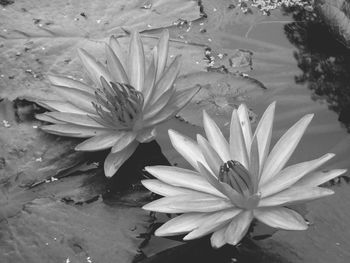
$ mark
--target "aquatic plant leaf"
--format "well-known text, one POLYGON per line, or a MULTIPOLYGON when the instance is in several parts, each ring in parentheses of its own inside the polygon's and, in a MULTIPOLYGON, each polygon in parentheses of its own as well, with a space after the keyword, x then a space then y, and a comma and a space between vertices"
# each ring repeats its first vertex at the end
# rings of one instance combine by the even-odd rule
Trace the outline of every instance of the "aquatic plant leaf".
MULTIPOLYGON (((94 57, 99 58, 101 63, 98 67, 104 66, 105 59, 102 55, 109 37, 112 35, 119 36, 125 35, 127 31, 135 30, 141 32, 146 30, 162 28, 170 26, 179 19, 191 21, 200 18, 199 4, 194 0, 165 0, 153 1, 123 0, 116 1, 110 0, 99 3, 89 0, 78 0, 73 3, 55 2, 44 0, 35 0, 30 2, 19 0, 1 10, 0 22, 1 26, 0 65, 2 69, 0 81, 0 97, 7 97, 11 99, 21 96, 29 95, 35 97, 54 99, 53 94, 46 92, 50 89, 45 76, 49 73, 55 73, 59 75, 68 75, 79 79, 83 78, 87 83, 89 79, 82 73, 82 69, 77 57, 77 48, 83 48, 94 57)), ((85 59, 86 67, 93 67, 97 65, 85 59)), ((119 41, 120 46, 119 50, 123 49, 127 51, 127 45, 119 41)), ((115 50, 117 45, 113 39, 111 48, 115 50)), ((202 56, 202 48, 197 48, 202 56)))
POLYGON ((316 10, 319 15, 335 35, 339 41, 343 43, 345 46, 350 47, 350 5, 349 1, 345 0, 316 0, 315 2, 316 10))

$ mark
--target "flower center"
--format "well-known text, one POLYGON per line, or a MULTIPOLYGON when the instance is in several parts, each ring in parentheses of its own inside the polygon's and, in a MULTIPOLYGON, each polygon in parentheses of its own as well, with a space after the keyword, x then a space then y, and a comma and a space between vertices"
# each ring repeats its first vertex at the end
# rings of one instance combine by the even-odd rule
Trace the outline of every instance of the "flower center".
POLYGON ((239 162, 237 161, 230 160, 222 165, 220 168, 219 176, 219 180, 229 185, 235 190, 241 194, 245 196, 249 196, 253 194, 254 193, 252 180, 248 170, 239 162))
POLYGON ((102 89, 97 89, 95 95, 97 103, 92 102, 97 114, 102 118, 102 124, 100 119, 99 121, 101 124, 110 128, 119 130, 132 129, 134 124, 142 109, 144 100, 143 94, 135 89, 131 86, 127 84, 123 84, 110 82, 110 85, 101 77, 102 89))

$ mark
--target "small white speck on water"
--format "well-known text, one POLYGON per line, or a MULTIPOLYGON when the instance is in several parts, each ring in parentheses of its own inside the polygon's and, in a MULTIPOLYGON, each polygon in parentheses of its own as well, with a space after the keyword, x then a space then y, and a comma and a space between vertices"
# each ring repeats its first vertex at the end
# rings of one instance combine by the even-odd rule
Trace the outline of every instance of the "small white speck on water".
POLYGON ((36 158, 35 161, 38 162, 42 162, 42 157, 38 157, 40 158, 36 158))
POLYGON ((78 21, 79 19, 78 18, 74 18, 74 21, 78 21))
POLYGON ((340 243, 337 242, 336 245, 339 246, 340 246, 340 243))
POLYGON ((4 8, 3 7, 2 11, 6 11, 8 9, 4 8))
POLYGON ((147 23, 147 27, 150 28, 153 26, 149 24, 148 25, 147 23))
POLYGON ((194 63, 198 64, 201 62, 197 61, 194 63))
POLYGON ((37 125, 33 125, 32 128, 37 129, 39 127, 37 125))
POLYGON ((41 47, 42 50, 45 50, 45 47, 41 47))
POLYGON ((151 1, 146 1, 143 5, 142 7, 141 5, 141 9, 151 9, 152 5, 153 4, 149 2, 151 1))
POLYGON ((40 24, 37 25, 40 27, 42 27, 44 25, 40 23, 40 24))
POLYGON ((218 56, 221 60, 222 59, 224 55, 220 53, 219 52, 218 56))
POLYGON ((3 78, 6 76, 2 74, 1 73, 0 77, 3 78))
POLYGON ((208 38, 208 42, 212 42, 212 39, 210 38, 208 38))
POLYGON ((200 26, 203 26, 204 24, 204 22, 199 23, 200 26))
POLYGON ((70 261, 71 263, 70 258, 67 258, 65 262, 66 263, 70 263, 70 261))
POLYGON ((7 29, 3 29, 3 32, 7 32, 7 29))
POLYGON ((213 8, 213 12, 216 12, 218 10, 215 8, 213 8))
POLYGON ((49 244, 50 243, 46 243, 44 244, 48 246, 49 244))
POLYGON ((171 58, 172 58, 175 56, 173 55, 168 56, 171 58))
POLYGON ((78 80, 82 81, 85 79, 81 78, 78 80))
POLYGON ((90 256, 89 255, 86 259, 88 263, 93 263, 93 261, 92 261, 90 256))
POLYGON ((57 238, 55 237, 52 239, 57 240, 57 238))
POLYGON ((97 19, 99 20, 96 20, 97 24, 100 24, 101 23, 101 19, 97 19))
POLYGON ((12 126, 10 124, 7 120, 3 120, 3 123, 4 127, 8 128, 12 126))

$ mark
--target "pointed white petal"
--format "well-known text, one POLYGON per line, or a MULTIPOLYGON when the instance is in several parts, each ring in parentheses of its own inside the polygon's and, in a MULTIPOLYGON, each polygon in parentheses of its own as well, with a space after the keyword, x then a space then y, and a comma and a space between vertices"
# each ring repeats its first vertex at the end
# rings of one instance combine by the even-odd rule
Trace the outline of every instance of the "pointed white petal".
POLYGON ((239 118, 238 114, 236 109, 234 109, 232 113, 230 128, 230 137, 229 141, 230 145, 230 153, 231 159, 229 160, 234 160, 239 162, 248 169, 248 155, 244 138, 239 118))
POLYGON ((69 102, 68 101, 48 100, 43 100, 39 101, 36 101, 36 103, 43 107, 53 111, 65 112, 69 113, 82 114, 87 114, 87 112, 73 105, 69 102))
POLYGON ((273 124, 276 102, 272 102, 265 111, 258 124, 257 128, 256 128, 254 136, 257 137, 258 143, 259 155, 260 159, 259 162, 260 172, 261 174, 264 164, 265 160, 268 155, 271 139, 273 124))
POLYGON ((151 211, 166 213, 176 213, 199 212, 213 212, 218 211, 230 208, 234 205, 228 200, 215 196, 203 193, 197 192, 194 194, 190 194, 164 197, 147 204, 143 206, 143 209, 151 211))
POLYGON ((109 132, 96 136, 93 137, 77 145, 75 148, 76 151, 97 151, 107 149, 112 147, 115 143, 119 141, 122 135, 123 134, 112 131, 114 132, 109 132))
POLYGON ((158 100, 150 103, 153 103, 152 105, 150 104, 144 110, 144 119, 150 119, 157 115, 158 115, 158 113, 162 111, 167 105, 174 93, 174 89, 170 89, 166 91, 158 98, 158 100))
POLYGON ((71 124, 56 124, 52 125, 48 125, 40 127, 40 128, 46 132, 57 135, 71 137, 82 138, 86 138, 103 134, 111 130, 106 129, 92 127, 89 127, 71 124))
POLYGON ((165 30, 163 30, 162 34, 159 40, 158 46, 158 56, 157 75, 156 79, 159 80, 164 71, 164 70, 166 66, 168 54, 168 48, 169 36, 169 32, 166 28, 165 30))
POLYGON ((122 65, 125 70, 126 68, 126 53, 121 46, 118 41, 116 37, 112 36, 111 36, 109 40, 109 45, 113 51, 114 53, 118 58, 122 65))
POLYGON ((78 50, 78 54, 81 61, 89 76, 96 86, 98 87, 102 84, 100 84, 100 79, 102 75, 105 78, 108 83, 112 81, 112 76, 111 78, 110 74, 105 67, 87 52, 83 49, 79 48, 78 50))
POLYGON ((198 170, 197 162, 201 162, 202 163, 208 167, 208 166, 205 160, 197 143, 190 138, 170 129, 169 131, 168 131, 171 142, 176 151, 184 157, 194 168, 198 170))
POLYGON ((257 219, 265 224, 275 228, 278 228, 288 230, 304 230, 308 228, 308 226, 302 216, 296 212, 290 209, 282 207, 273 207, 269 208, 259 208, 254 210, 254 215, 257 219))
POLYGON ((135 139, 141 143, 147 143, 155 139, 155 138, 157 134, 156 130, 153 128, 149 128, 147 129, 143 129, 142 131, 138 132, 137 138, 135 139))
POLYGON ((193 190, 202 192, 214 195, 220 197, 225 198, 227 197, 209 184, 205 178, 201 176, 196 172, 189 170, 181 168, 169 166, 157 166, 148 166, 144 169, 158 179, 168 184, 179 187, 187 188, 193 190))
POLYGON ((300 140, 306 129, 313 117, 313 114, 308 114, 291 127, 279 140, 274 147, 267 158, 261 176, 260 181, 260 185, 261 185, 277 174, 284 166, 291 156, 300 140))
POLYGON ((230 152, 229 150, 229 146, 227 142, 219 128, 214 121, 206 112, 207 111, 203 111, 203 123, 206 135, 208 139, 208 140, 212 146, 221 158, 224 163, 230 160, 231 160, 230 152))
POLYGON ((153 95, 155 88, 157 69, 157 48, 155 47, 152 51, 152 57, 151 62, 146 73, 144 86, 143 87, 142 91, 144 98, 144 100, 143 109, 148 108, 149 108, 149 102, 153 95))
POLYGON ((206 220, 210 215, 211 214, 205 213, 187 213, 176 217, 168 221, 155 231, 155 235, 158 236, 171 236, 178 235, 190 232, 196 228, 206 220))
POLYGON ((219 171, 222 164, 223 166, 223 162, 219 155, 217 153, 209 143, 202 135, 198 134, 197 135, 197 142, 205 159, 212 171, 216 177, 219 175, 219 171))
MULTIPOLYGON (((80 114, 61 112, 48 112, 44 114, 46 115, 57 120, 62 122, 91 127, 104 128, 104 126, 103 126, 94 120, 87 114, 80 114)), ((96 116, 96 118, 100 118, 98 117, 96 116)))
POLYGON ((205 221, 201 224, 200 224, 198 228, 194 229, 194 230, 184 237, 184 240, 190 240, 198 238, 204 236, 217 230, 221 228, 229 222, 243 210, 239 209, 226 209, 228 210, 219 211, 207 217, 205 221))
POLYGON ((319 171, 305 176, 297 182, 294 186, 299 187, 315 187, 327 182, 343 174, 348 171, 345 169, 333 169, 335 170, 325 171, 319 171))
POLYGON ((104 163, 104 168, 105 176, 110 178, 111 177, 115 174, 126 160, 133 154, 137 147, 139 143, 135 141, 134 142, 128 145, 128 147, 124 148, 125 149, 121 151, 116 153, 110 153, 107 157, 104 163))
POLYGON ((115 54, 110 46, 106 44, 105 46, 105 50, 107 59, 107 67, 109 71, 114 82, 120 83, 129 84, 129 80, 127 74, 124 69, 122 64, 119 59, 115 54))
POLYGON ((283 170, 273 177, 271 178, 259 188, 262 198, 272 195, 290 187, 291 186, 304 176, 310 172, 316 169, 333 157, 334 157, 334 154, 326 154, 319 158, 314 160, 296 164, 288 167, 283 170))
POLYGON ((169 91, 173 89, 173 85, 179 73, 180 67, 180 58, 178 55, 172 62, 166 71, 161 77, 158 82, 157 82, 153 93, 149 103, 149 107, 153 107, 162 96, 169 91))
POLYGON ((155 179, 148 179, 146 180, 142 180, 141 183, 149 190, 159 195, 166 196, 172 196, 193 194, 196 192, 195 191, 188 189, 180 187, 173 186, 169 184, 167 184, 159 180, 155 179))
POLYGON ((249 170, 248 168, 249 171, 252 184, 253 192, 257 192, 260 174, 259 171, 260 167, 259 164, 259 160, 260 158, 258 148, 257 138, 258 137, 254 136, 253 141, 251 145, 250 151, 249 170))
POLYGON ((120 135, 113 146, 111 150, 111 153, 116 153, 122 151, 127 147, 134 142, 137 135, 135 132, 131 132, 127 131, 126 132, 122 131, 124 132, 120 132, 120 135))
POLYGON ((53 75, 48 75, 48 78, 52 85, 58 86, 62 86, 66 87, 80 90, 94 94, 95 90, 94 88, 83 83, 79 81, 66 77, 57 76, 53 75))
POLYGON ((227 228, 229 224, 227 224, 225 225, 219 229, 215 231, 212 235, 210 239, 211 240, 211 244, 213 248, 219 248, 226 244, 225 233, 227 228))
POLYGON ((305 202, 317 199, 326 196, 332 195, 334 192, 329 189, 318 187, 292 187, 274 195, 261 199, 258 206, 260 207, 275 206, 284 206, 288 204, 292 204, 300 202, 305 202))
POLYGON ((226 242, 234 246, 238 244, 248 231, 250 225, 253 218, 253 214, 252 211, 244 211, 233 218, 226 230, 225 235, 226 242))
POLYGON ((139 91, 143 91, 142 90, 144 84, 145 72, 145 61, 143 45, 140 36, 138 32, 134 31, 131 36, 130 44, 129 49, 128 73, 129 77, 130 85, 134 87, 134 88, 139 91))
POLYGON ((248 110, 246 105, 245 104, 241 104, 238 108, 237 112, 239 119, 243 135, 247 151, 248 154, 250 151, 251 144, 252 140, 252 134, 251 127, 248 110))
POLYGON ((195 86, 197 87, 190 88, 183 91, 177 92, 174 93, 170 99, 167 105, 159 112, 156 115, 149 119, 145 119, 145 127, 148 127, 156 125, 169 119, 175 116, 182 108, 186 106, 199 90, 200 88, 199 86, 195 86))
POLYGON ((90 93, 75 89, 59 86, 54 86, 54 90, 63 97, 63 98, 76 107, 82 110, 91 114, 96 114, 96 110, 91 103, 96 101, 94 96, 90 93))
POLYGON ((36 114, 35 117, 36 119, 46 122, 48 122, 56 124, 64 124, 67 122, 61 121, 60 121, 54 118, 49 115, 46 114, 48 113, 44 113, 42 114, 36 114))

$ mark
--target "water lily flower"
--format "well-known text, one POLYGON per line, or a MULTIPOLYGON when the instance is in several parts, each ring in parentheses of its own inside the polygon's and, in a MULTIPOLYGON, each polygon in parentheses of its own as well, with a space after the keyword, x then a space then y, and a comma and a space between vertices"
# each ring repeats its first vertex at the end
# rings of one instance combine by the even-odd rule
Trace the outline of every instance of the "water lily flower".
POLYGON ((129 48, 128 56, 126 56, 116 38, 111 37, 108 44, 104 45, 107 59, 107 68, 82 49, 77 50, 81 61, 93 84, 89 85, 70 78, 58 76, 48 76, 55 90, 64 100, 42 100, 37 103, 53 111, 35 116, 39 119, 53 124, 40 127, 46 132, 58 135, 88 139, 77 145, 75 149, 79 151, 97 151, 112 148, 105 161, 104 166, 105 175, 110 178, 132 154, 140 143, 150 142, 156 137, 155 125, 165 121, 174 116, 188 103, 198 90, 198 86, 180 91, 175 89, 174 83, 179 73, 180 61, 178 55, 167 67, 169 34, 166 29, 160 38, 158 45, 153 48, 150 62, 147 67, 142 41, 137 32, 132 33, 129 48))
POLYGON ((335 155, 328 153, 314 160, 285 166, 300 140, 312 118, 312 114, 307 115, 290 127, 269 152, 275 107, 273 102, 264 113, 254 133, 252 133, 247 107, 243 104, 233 111, 230 126, 230 136, 227 142, 217 125, 204 110, 203 117, 203 122, 207 139, 197 134, 197 142, 173 130, 169 130, 169 134, 173 147, 192 165, 195 170, 190 170, 177 167, 161 166, 154 166, 146 167, 146 171, 153 175, 157 179, 149 179, 142 182, 146 188, 164 197, 145 205, 143 209, 165 213, 183 213, 164 224, 156 230, 155 235, 160 236, 167 236, 187 234, 183 240, 190 240, 204 236, 211 233, 211 243, 213 247, 218 248, 226 244, 236 245, 245 236, 253 219, 257 220, 274 228, 289 230, 305 230, 308 226, 302 216, 287 206, 312 200, 333 194, 332 190, 318 186, 342 174, 347 170, 338 169, 323 172, 315 170, 335 155))

